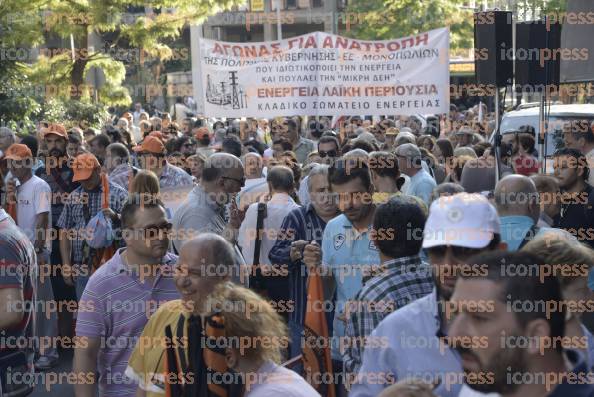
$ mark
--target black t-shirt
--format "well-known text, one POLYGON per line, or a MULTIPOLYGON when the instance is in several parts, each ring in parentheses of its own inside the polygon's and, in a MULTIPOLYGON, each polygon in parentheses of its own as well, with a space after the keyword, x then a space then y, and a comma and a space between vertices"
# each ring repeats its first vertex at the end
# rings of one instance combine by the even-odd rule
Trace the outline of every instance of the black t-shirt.
POLYGON ((64 201, 67 201, 67 198, 70 193, 79 186, 79 182, 72 182, 73 172, 71 168, 64 162, 61 166, 51 169, 44 167, 38 169, 35 174, 49 184, 52 193, 51 208, 52 224, 54 228, 64 207, 64 201))
POLYGON ((594 189, 590 186, 586 184, 586 189, 575 196, 571 198, 571 202, 566 204, 561 204, 561 211, 555 223, 555 227, 564 229, 576 237, 580 241, 594 248, 594 189))

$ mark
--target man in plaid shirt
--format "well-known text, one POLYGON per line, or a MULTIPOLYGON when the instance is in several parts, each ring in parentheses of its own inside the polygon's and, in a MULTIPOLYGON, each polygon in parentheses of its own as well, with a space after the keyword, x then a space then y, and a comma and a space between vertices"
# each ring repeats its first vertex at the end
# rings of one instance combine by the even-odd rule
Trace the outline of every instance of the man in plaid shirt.
POLYGON ((430 265, 422 260, 420 253, 426 216, 425 211, 417 199, 411 196, 398 195, 376 209, 373 226, 375 231, 373 235, 374 243, 379 250, 382 264, 378 272, 366 280, 363 287, 352 302, 348 302, 346 311, 347 323, 345 334, 345 348, 343 359, 345 373, 357 373, 360 367, 366 338, 387 315, 415 300, 429 294, 434 287, 430 265))
POLYGON ((119 227, 119 214, 127 197, 127 191, 115 183, 109 182, 109 208, 102 209, 103 188, 101 182, 101 167, 96 157, 88 152, 75 157, 72 168, 74 172, 73 181, 79 181, 81 185, 70 194, 56 225, 63 230, 60 239, 60 249, 63 260, 63 269, 62 273, 65 281, 69 285, 74 285, 74 278, 76 282, 75 289, 79 301, 87 282, 91 271, 89 263, 85 263, 85 242, 86 225, 99 211, 103 211, 106 218, 111 218, 114 230, 119 227))

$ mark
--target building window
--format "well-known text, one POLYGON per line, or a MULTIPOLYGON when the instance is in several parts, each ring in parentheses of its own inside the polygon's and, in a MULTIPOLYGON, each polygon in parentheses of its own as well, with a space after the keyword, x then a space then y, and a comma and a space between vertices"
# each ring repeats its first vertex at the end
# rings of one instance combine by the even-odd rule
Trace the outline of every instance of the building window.
POLYGON ((323 1, 321 0, 312 0, 312 8, 318 8, 323 7, 323 1))
POLYGON ((297 0, 286 0, 286 9, 293 9, 297 8, 297 0))

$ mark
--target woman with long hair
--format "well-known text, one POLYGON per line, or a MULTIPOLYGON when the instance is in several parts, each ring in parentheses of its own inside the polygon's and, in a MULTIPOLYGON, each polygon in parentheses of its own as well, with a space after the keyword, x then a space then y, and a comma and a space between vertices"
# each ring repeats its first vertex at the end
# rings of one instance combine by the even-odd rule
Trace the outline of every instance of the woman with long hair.
POLYGON ((314 388, 295 372, 279 365, 282 361, 282 352, 287 349, 290 341, 288 335, 287 328, 282 318, 269 302, 254 292, 250 290, 232 283, 227 282, 219 285, 209 298, 207 305, 212 315, 218 315, 222 320, 224 332, 225 365, 241 376, 245 381, 245 392, 244 397, 277 396, 289 395, 306 397, 319 395, 314 388))

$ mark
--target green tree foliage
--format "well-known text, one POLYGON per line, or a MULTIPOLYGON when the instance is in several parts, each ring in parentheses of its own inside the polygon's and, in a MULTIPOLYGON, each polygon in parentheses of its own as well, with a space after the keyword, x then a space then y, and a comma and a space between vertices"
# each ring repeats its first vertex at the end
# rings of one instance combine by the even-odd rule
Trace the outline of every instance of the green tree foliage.
POLYGON ((412 0, 366 0, 350 2, 346 12, 356 16, 350 19, 356 22, 351 24, 347 33, 352 37, 371 40, 399 38, 441 27, 449 26, 451 34, 450 39, 451 48, 472 48, 473 36, 473 15, 471 10, 460 7, 462 0, 432 0, 428 1, 412 0))
POLYGON ((202 21, 210 15, 241 4, 246 0, 0 0, 0 51, 18 48, 30 49, 38 46, 44 50, 46 41, 68 43, 72 40, 75 48, 74 57, 68 44, 57 49, 52 48, 49 54, 42 52, 35 60, 0 57, 0 120, 13 120, 18 116, 24 119, 43 112, 39 108, 48 96, 64 101, 69 99, 91 101, 95 97, 105 105, 126 106, 131 103, 130 93, 122 85, 126 76, 127 66, 154 59, 165 61, 172 57, 172 49, 166 44, 178 38, 184 26, 202 21), (96 93, 86 84, 88 77, 97 74, 103 77, 104 82, 96 93), (106 44, 100 48, 92 48, 90 42, 97 37, 106 44), (35 100, 20 97, 23 92, 34 93, 35 100), (124 59, 112 55, 123 50, 128 56, 124 59), (37 102, 37 108, 31 103, 26 101, 37 102))

